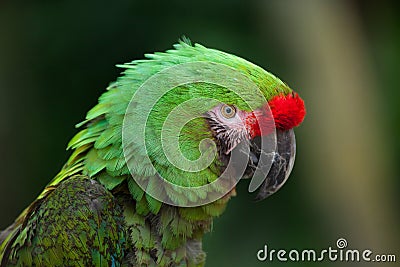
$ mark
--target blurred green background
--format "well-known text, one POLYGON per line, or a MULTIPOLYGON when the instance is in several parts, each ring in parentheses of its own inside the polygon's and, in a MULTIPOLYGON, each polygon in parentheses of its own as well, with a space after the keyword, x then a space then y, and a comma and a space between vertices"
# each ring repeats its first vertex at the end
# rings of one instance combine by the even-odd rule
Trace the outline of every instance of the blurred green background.
MULTIPOLYGON (((144 53, 168 50, 184 33, 195 42, 239 55, 269 70, 285 81, 305 98, 308 114, 302 126, 296 130, 298 148, 296 165, 289 181, 279 193, 260 203, 254 203, 245 182, 239 183, 237 196, 230 203, 224 215, 215 220, 213 231, 205 239, 204 248, 208 255, 207 266, 282 266, 281 262, 259 262, 255 254, 266 244, 272 249, 321 249, 334 246, 338 238, 347 238, 349 248, 371 249, 374 253, 395 254, 400 262, 400 211, 399 207, 400 149, 400 27, 399 8, 390 2, 366 1, 132 1, 125 0, 107 1, 2 1, 0 3, 0 138, 1 142, 0 157, 0 229, 6 227, 41 191, 62 166, 69 154, 65 149, 67 142, 77 131, 73 126, 82 120, 109 83, 117 78, 121 70, 114 65, 142 58, 144 53)), ((323 266, 348 266, 343 262, 324 262, 323 266)), ((310 263, 292 263, 291 266, 315 266, 310 263)), ((368 266, 362 262, 351 266, 368 266)), ((378 266, 396 266, 388 263, 378 266)))

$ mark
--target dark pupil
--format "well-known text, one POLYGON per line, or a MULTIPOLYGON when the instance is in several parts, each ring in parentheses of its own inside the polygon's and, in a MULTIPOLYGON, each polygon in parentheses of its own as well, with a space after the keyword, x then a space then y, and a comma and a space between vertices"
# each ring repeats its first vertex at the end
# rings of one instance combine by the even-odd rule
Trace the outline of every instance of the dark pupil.
POLYGON ((229 114, 233 111, 232 110, 230 107, 226 107, 225 110, 226 113, 229 114))

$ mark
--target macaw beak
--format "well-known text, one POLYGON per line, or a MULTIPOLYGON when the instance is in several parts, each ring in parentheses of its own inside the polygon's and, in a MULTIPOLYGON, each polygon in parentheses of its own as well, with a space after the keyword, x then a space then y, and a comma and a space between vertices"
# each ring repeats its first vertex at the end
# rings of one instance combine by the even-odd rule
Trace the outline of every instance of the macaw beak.
POLYGON ((276 192, 282 187, 287 180, 293 167, 295 159, 296 146, 295 135, 293 129, 287 130, 282 130, 276 129, 276 148, 275 152, 266 152, 272 161, 272 165, 265 166, 259 159, 263 152, 260 148, 262 139, 259 137, 254 138, 251 142, 249 156, 249 160, 245 174, 248 177, 254 175, 262 175, 263 181, 259 187, 255 200, 259 201, 264 199, 276 192))

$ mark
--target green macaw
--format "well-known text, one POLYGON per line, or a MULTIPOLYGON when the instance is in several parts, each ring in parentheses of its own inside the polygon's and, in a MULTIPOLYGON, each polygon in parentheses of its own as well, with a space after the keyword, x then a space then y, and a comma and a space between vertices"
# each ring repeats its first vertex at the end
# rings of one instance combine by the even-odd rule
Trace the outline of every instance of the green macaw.
POLYGON ((204 266, 206 256, 202 248, 202 238, 212 227, 213 218, 222 214, 230 198, 235 195, 235 184, 242 177, 249 178, 257 173, 252 190, 259 188, 256 199, 262 199, 277 191, 287 179, 294 163, 295 142, 293 128, 301 123, 305 115, 304 101, 277 77, 242 58, 184 40, 166 52, 146 55, 147 59, 134 61, 120 66, 124 69, 124 74, 108 87, 100 97, 97 105, 88 112, 84 121, 76 126, 82 128, 72 139, 67 148, 74 150, 65 165, 34 202, 25 209, 12 225, 0 233, 0 266, 204 266), (246 156, 241 161, 241 170, 228 166, 234 153, 246 156), (269 152, 265 152, 262 143, 265 137, 272 137, 270 143, 274 144, 269 152), (201 157, 204 161, 196 162, 201 157))

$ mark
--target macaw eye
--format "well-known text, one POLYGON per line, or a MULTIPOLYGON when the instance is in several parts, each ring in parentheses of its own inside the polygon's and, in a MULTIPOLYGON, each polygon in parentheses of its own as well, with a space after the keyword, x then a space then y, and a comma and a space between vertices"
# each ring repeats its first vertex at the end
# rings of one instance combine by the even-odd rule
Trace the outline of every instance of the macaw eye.
POLYGON ((236 111, 235 107, 228 105, 224 104, 221 108, 221 113, 225 118, 229 119, 235 116, 236 112, 236 111))

